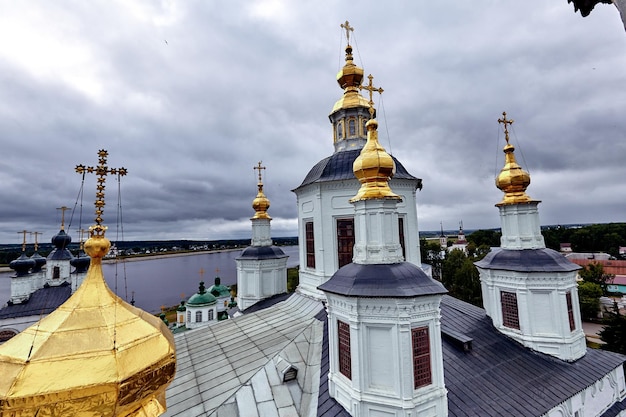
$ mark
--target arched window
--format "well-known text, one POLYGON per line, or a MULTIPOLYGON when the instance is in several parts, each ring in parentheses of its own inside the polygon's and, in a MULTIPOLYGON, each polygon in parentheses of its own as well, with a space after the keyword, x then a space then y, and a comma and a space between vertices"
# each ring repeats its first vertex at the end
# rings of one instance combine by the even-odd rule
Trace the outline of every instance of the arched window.
POLYGON ((188 311, 187 314, 187 322, 190 323, 191 323, 191 311, 188 311))
POLYGON ((349 125, 348 131, 349 131, 348 137, 354 137, 356 134, 356 123, 355 119, 350 119, 348 123, 349 125))
POLYGON ((362 122, 362 133, 365 137, 367 133, 366 125, 367 121, 367 120, 368 119, 363 119, 362 122))
POLYGON ((196 314, 195 321, 198 322, 202 322, 202 311, 197 311, 196 314))
POLYGON ((208 313, 208 320, 210 321, 214 320, 214 312, 213 310, 209 310, 208 313))
POLYGON ((55 279, 59 279, 60 277, 60 267, 58 266, 54 266, 53 269, 53 274, 52 278, 55 279))
POLYGON ((336 135, 338 140, 344 139, 343 138, 343 124, 340 120, 337 124, 336 131, 336 135))
POLYGON ((13 330, 0 330, 0 343, 1 343, 5 342, 13 337, 17 334, 17 332, 13 330))

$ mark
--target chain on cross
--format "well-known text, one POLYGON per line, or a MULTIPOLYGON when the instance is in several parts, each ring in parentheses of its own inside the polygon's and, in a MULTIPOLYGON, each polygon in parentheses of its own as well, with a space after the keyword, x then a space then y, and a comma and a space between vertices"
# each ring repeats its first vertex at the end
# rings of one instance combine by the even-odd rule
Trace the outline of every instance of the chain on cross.
POLYGON ((373 76, 370 74, 368 75, 369 83, 367 86, 360 85, 359 88, 362 89, 368 90, 369 94, 369 103, 368 101, 369 106, 370 118, 373 119, 375 110, 374 111, 373 93, 375 92, 379 92, 377 93, 381 94, 385 91, 381 88, 378 88, 373 86, 373 76))
POLYGON ((354 28, 350 26, 349 21, 346 20, 344 24, 343 22, 340 26, 341 28, 345 30, 346 34, 347 44, 350 45, 350 32, 354 32, 354 28))
POLYGON ((503 117, 498 119, 498 123, 500 123, 504 124, 505 138, 505 139, 508 145, 509 143, 509 138, 508 125, 512 125, 515 121, 513 119, 509 119, 507 120, 506 116, 506 112, 502 112, 503 117))
POLYGON ((254 170, 258 170, 258 181, 260 185, 262 182, 262 170, 265 170, 266 168, 267 167, 262 166, 262 161, 259 161, 257 165, 253 167, 254 170))
POLYGON ((124 176, 128 173, 126 168, 110 168, 106 166, 108 154, 108 152, 103 149, 98 151, 99 163, 97 167, 85 166, 81 164, 76 166, 75 171, 81 174, 90 173, 94 173, 98 176, 97 180, 95 208, 96 208, 95 212, 96 216, 95 221, 97 225, 90 227, 91 236, 98 235, 103 237, 106 227, 102 225, 102 216, 105 204, 105 191, 106 175, 111 174, 113 175, 124 176))

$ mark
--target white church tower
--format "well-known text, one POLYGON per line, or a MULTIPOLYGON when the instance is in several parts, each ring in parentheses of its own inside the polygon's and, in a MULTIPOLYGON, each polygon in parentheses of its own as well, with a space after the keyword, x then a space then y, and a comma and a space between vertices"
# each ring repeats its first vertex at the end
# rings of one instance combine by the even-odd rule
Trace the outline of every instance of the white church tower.
POLYGON ((239 309, 244 310, 261 300, 287 291, 287 264, 288 256, 279 248, 273 245, 270 226, 271 218, 267 212, 270 205, 269 199, 263 194, 262 170, 266 169, 260 162, 253 168, 258 170, 258 193, 252 204, 256 214, 251 218, 252 226, 252 233, 251 246, 245 249, 236 260, 237 268, 237 296, 239 309))
POLYGON ((506 144, 504 148, 505 164, 496 180, 496 186, 505 193, 503 199, 496 205, 499 209, 502 229, 501 248, 492 252, 476 264, 480 273, 484 308, 498 330, 529 348, 568 361, 574 361, 586 354, 586 345, 580 317, 576 278, 576 270, 580 268, 569 261, 561 254, 545 247, 544 239, 541 234, 538 207, 540 201, 531 199, 525 192, 530 182, 530 175, 517 164, 514 154, 514 148, 509 142, 508 126, 514 120, 507 120, 505 112, 498 122, 504 124, 506 144))
POLYGON ((447 402, 447 391, 444 384, 440 315, 440 301, 446 290, 441 283, 430 278, 415 264, 404 261, 396 225, 399 214, 397 208, 402 198, 391 191, 388 182, 395 169, 394 161, 378 143, 376 120, 367 121, 368 136, 367 143, 353 164, 354 174, 362 184, 358 192, 350 201, 354 206, 355 233, 354 262, 341 267, 329 280, 319 286, 327 298, 329 346, 329 393, 353 416, 365 417, 384 416, 394 417, 425 416, 444 417, 448 415, 447 402))
MULTIPOLYGON (((303 181, 294 191, 297 198, 300 271, 298 291, 303 294, 323 298, 317 287, 328 280, 337 269, 351 262, 355 240, 355 224, 354 209, 348 202, 360 187, 352 171, 352 165, 366 142, 367 136, 365 125, 369 118, 369 103, 360 93, 361 89, 383 91, 373 87, 371 82, 366 86, 362 85, 364 71, 353 62, 352 48, 349 43, 352 29, 347 22, 341 26, 346 30, 348 44, 346 48, 346 63, 337 76, 337 81, 344 94, 335 104, 329 116, 332 125, 334 153, 316 164, 309 172, 303 181)), ((392 157, 397 167, 391 185, 402 198, 398 205, 397 222, 390 226, 399 232, 401 246, 404 258, 416 265, 420 265, 419 237, 417 221, 416 190, 421 188, 421 180, 409 174, 399 161, 392 157)))

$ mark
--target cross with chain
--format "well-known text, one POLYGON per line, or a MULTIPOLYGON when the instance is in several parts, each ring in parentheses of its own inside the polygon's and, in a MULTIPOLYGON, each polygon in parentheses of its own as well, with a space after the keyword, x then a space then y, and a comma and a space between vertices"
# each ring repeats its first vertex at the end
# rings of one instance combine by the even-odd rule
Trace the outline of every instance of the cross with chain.
POLYGON ((34 249, 36 253, 38 249, 38 235, 42 235, 44 233, 40 232, 28 232, 32 235, 34 235, 34 249))
POLYGON ((505 138, 505 139, 508 145, 509 144, 509 140, 508 125, 512 125, 514 122, 514 120, 510 119, 507 120, 506 116, 506 112, 502 112, 503 118, 497 119, 498 123, 500 123, 504 124, 505 138))
POLYGON ((25 252, 26 250, 26 234, 31 232, 25 230, 17 232, 17 233, 23 235, 22 248, 22 252, 25 252))
POLYGON ((64 206, 57 208, 57 210, 61 210, 62 219, 61 222, 61 230, 64 230, 64 215, 65 211, 71 210, 68 207, 64 206))
POLYGON ((75 167, 76 172, 84 175, 86 173, 94 173, 98 176, 97 181, 97 188, 95 205, 96 211, 95 209, 96 219, 95 217, 96 226, 90 227, 91 235, 92 236, 96 235, 103 236, 106 229, 106 227, 102 226, 102 216, 105 204, 104 198, 105 196, 105 191, 106 175, 111 174, 120 176, 124 176, 128 173, 126 168, 110 168, 106 165, 108 152, 103 149, 98 151, 99 161, 99 165, 95 167, 87 166, 87 167, 81 164, 75 167))
POLYGON ((350 43, 350 32, 354 32, 354 28, 350 26, 349 22, 346 19, 345 23, 343 23, 339 26, 343 29, 345 29, 346 33, 347 44, 349 45, 350 43))
POLYGON ((262 181, 262 170, 264 170, 267 168, 263 166, 262 165, 262 161, 259 161, 257 166, 253 167, 254 170, 258 170, 258 180, 260 184, 262 181))
POLYGON ((364 85, 359 86, 360 89, 364 89, 369 91, 369 101, 368 103, 370 107, 369 110, 370 114, 370 118, 373 119, 375 110, 374 111, 373 93, 375 92, 379 92, 377 93, 381 94, 385 91, 381 88, 378 88, 373 86, 373 76, 370 74, 368 75, 369 83, 367 86, 362 86, 364 85))

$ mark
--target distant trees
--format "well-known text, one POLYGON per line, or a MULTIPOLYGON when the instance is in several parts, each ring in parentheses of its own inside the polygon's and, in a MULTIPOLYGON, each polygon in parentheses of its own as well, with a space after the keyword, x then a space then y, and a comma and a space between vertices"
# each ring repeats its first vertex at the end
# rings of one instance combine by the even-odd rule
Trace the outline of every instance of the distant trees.
POLYGON ((605 312, 605 321, 606 327, 599 332, 600 337, 606 344, 601 346, 602 349, 617 352, 622 354, 626 354, 626 317, 620 314, 619 309, 616 303, 614 303, 613 310, 605 312))
POLYGON ((475 258, 467 256, 462 250, 454 249, 447 254, 443 262, 442 275, 442 282, 448 291, 450 295, 478 306, 482 306, 482 297, 480 280, 478 271, 474 264, 475 258))
POLYGON ((608 284, 612 283, 613 279, 616 275, 605 273, 602 264, 594 262, 589 264, 585 266, 579 271, 579 275, 584 282, 594 283, 600 286, 602 290, 602 295, 606 295, 608 293, 607 288, 608 284))
POLYGON ((560 250, 560 243, 571 243, 573 252, 605 252, 617 258, 619 257, 619 246, 626 246, 626 223, 607 223, 584 226, 577 228, 569 228, 561 226, 550 227, 542 230, 547 247, 556 250, 560 250))
POLYGON ((596 283, 583 281, 578 284, 578 289, 579 301, 581 316, 582 320, 593 320, 598 318, 599 299, 602 295, 602 289, 600 285, 596 283))

